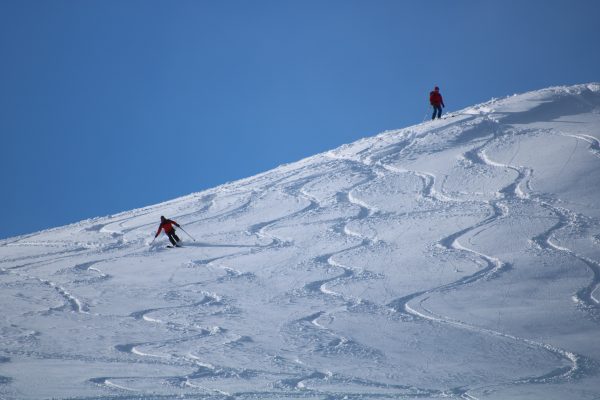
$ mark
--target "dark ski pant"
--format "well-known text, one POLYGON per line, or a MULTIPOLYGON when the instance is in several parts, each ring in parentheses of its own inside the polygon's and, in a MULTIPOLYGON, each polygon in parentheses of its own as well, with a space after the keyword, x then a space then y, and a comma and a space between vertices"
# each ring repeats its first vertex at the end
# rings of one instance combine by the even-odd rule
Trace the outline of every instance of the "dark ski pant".
POLYGON ((437 112, 437 117, 438 119, 441 118, 442 113, 442 109, 441 105, 432 105, 433 109, 432 120, 436 118, 436 114, 437 112))
POLYGON ((175 230, 173 230, 171 231, 166 233, 169 239, 169 240, 173 246, 177 246, 177 242, 181 241, 180 240, 180 238, 176 235, 175 230))

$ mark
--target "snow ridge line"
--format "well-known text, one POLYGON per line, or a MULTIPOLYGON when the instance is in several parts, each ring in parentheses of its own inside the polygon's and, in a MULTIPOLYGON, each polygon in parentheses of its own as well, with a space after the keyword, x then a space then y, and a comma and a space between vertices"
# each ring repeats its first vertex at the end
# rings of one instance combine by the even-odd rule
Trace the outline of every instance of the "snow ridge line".
MULTIPOLYGON (((421 139, 459 125, 463 123, 469 123, 482 116, 478 114, 470 114, 457 112, 452 116, 461 115, 466 117, 448 122, 434 127, 429 126, 437 121, 426 121, 415 126, 398 130, 387 131, 373 137, 365 138, 353 143, 344 145, 336 149, 327 152, 323 154, 326 157, 334 159, 351 161, 368 167, 372 167, 378 164, 383 166, 383 160, 392 157, 397 157, 411 147, 421 139), (426 126, 430 129, 422 130, 426 126)), ((375 174, 380 175, 376 169, 375 174)))

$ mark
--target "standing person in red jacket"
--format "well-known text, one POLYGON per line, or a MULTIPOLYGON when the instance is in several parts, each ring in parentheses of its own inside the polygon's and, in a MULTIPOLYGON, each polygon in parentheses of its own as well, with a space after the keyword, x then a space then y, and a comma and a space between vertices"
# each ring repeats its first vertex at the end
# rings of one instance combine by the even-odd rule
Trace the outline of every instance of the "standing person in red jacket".
POLYGON ((433 107, 433 111, 432 120, 436 118, 436 113, 438 119, 441 118, 442 112, 442 107, 445 107, 442 96, 439 91, 439 87, 436 86, 433 91, 430 92, 430 103, 433 107))
POLYGON ((168 219, 161 215, 161 222, 157 231, 155 238, 156 238, 164 228, 165 233, 168 237, 172 245, 179 248, 178 242, 180 242, 180 238, 176 235, 174 226, 181 227, 178 223, 172 220, 168 219))

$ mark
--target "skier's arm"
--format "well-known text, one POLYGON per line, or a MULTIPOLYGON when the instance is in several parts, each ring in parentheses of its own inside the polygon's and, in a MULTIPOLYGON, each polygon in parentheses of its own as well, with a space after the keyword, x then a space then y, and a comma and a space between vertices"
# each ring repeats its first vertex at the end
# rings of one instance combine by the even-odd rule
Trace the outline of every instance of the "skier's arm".
POLYGON ((169 220, 169 222, 170 222, 174 225, 178 227, 180 227, 180 225, 176 222, 172 220, 169 220))
POLYGON ((160 233, 163 227, 162 224, 161 224, 158 229, 155 235, 155 238, 158 237, 158 236, 160 233))

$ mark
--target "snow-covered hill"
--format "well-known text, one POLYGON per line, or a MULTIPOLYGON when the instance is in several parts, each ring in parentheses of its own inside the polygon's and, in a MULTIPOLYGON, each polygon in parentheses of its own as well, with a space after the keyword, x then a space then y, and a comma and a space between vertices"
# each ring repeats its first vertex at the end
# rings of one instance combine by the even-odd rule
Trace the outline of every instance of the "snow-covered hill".
POLYGON ((131 399, 193 398, 212 399, 599 399, 600 387, 600 83, 547 89, 477 105, 438 120, 399 130, 391 131, 243 180, 150 207, 7 240, 0 241, 0 399, 79 399, 102 398, 131 399), (165 236, 151 242, 162 214, 182 224, 185 248, 168 250, 165 236))

